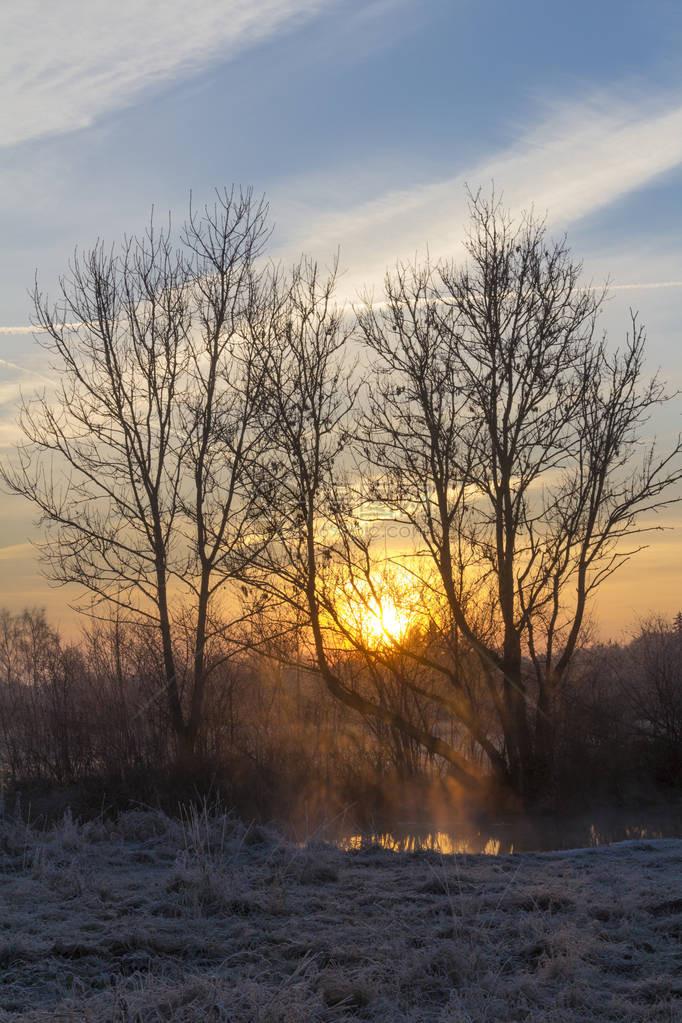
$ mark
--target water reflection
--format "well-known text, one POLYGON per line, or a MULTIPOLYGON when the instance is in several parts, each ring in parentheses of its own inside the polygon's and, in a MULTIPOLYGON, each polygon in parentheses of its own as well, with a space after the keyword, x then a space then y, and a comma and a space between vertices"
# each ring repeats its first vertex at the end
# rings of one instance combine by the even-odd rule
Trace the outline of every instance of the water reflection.
POLYGON ((346 849, 355 850, 379 847, 397 852, 430 851, 445 854, 465 854, 504 855, 516 852, 543 851, 601 846, 621 841, 682 837, 682 806, 669 809, 656 809, 636 814, 631 811, 617 809, 571 817, 550 817, 534 818, 518 815, 473 825, 470 821, 453 821, 437 829, 422 822, 401 822, 363 831, 355 829, 334 836, 333 840, 346 849))
MULTIPOLYGON (((501 850, 501 843, 499 839, 489 837, 483 844, 474 842, 470 839, 462 839, 446 832, 439 831, 426 834, 412 834, 398 835, 388 832, 369 834, 355 834, 340 839, 339 844, 346 850, 357 850, 376 846, 396 852, 415 852, 428 851, 446 854, 458 854, 478 852, 488 855, 499 855, 501 850)), ((513 852, 513 848, 507 851, 513 852)))

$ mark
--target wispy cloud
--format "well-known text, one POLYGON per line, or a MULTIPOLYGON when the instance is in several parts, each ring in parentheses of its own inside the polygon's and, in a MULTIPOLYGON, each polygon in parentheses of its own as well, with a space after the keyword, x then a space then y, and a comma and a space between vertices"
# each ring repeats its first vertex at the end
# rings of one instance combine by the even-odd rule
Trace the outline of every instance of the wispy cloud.
POLYGON ((43 393, 50 393, 57 383, 56 374, 51 377, 37 367, 23 366, 12 361, 0 358, 0 451, 13 448, 21 436, 17 420, 22 394, 43 393))
POLYGON ((22 557, 31 556, 34 554, 34 546, 29 542, 21 543, 0 547, 0 561, 11 560, 22 557))
MULTIPOLYGON (((3 379, 2 369, 6 369, 17 372, 28 378, 31 384, 46 383, 53 387, 55 382, 54 377, 49 377, 42 374, 33 367, 23 366, 14 362, 0 358, 0 388, 7 385, 7 381, 3 379)), ((0 400, 2 400, 2 392, 0 389, 0 400)))
MULTIPOLYGON (((557 109, 538 126, 522 133, 515 143, 447 179, 404 190, 390 190, 361 205, 310 218, 310 229, 287 248, 327 255, 341 246, 342 264, 350 269, 343 283, 349 295, 365 281, 377 282, 397 258, 408 258, 428 247, 433 257, 461 255, 462 230, 467 220, 465 186, 489 188, 492 181, 502 193, 506 207, 516 211, 533 206, 541 216, 547 211, 552 229, 564 227, 651 183, 655 178, 682 164, 682 106, 635 109, 614 102, 595 104, 583 103, 557 109)), ((656 287, 678 287, 678 281, 658 281, 656 287)))
POLYGON ((229 57, 334 5, 338 0, 208 0, 117 0, 62 0, 58 3, 46 3, 42 0, 5 0, 0 9, 0 144, 9 145, 47 134, 56 134, 88 126, 100 115, 131 103, 143 90, 161 85, 178 76, 190 73, 229 57))
MULTIPOLYGON (((467 218, 465 185, 489 187, 492 180, 503 195, 505 205, 515 211, 533 206, 541 216, 547 211, 551 230, 561 229, 652 183, 657 177, 682 165, 682 105, 667 105, 660 100, 637 106, 602 97, 599 102, 583 102, 554 107, 539 123, 519 131, 517 140, 506 148, 490 154, 450 177, 407 189, 386 188, 369 201, 332 210, 313 200, 308 208, 299 196, 307 194, 304 179, 280 185, 279 200, 294 209, 278 255, 288 258, 306 251, 324 260, 340 247, 342 267, 348 268, 341 281, 343 296, 353 300, 364 285, 375 286, 396 259, 405 259, 428 249, 433 257, 459 257, 467 218), (294 230, 296 221, 307 224, 304 232, 294 230)), ((673 266, 636 260, 613 282, 611 291, 646 289, 679 289, 682 285, 673 266)), ((318 8, 330 0, 266 0, 265 7, 278 12, 318 8)), ((27 325, 0 326, 0 334, 32 334, 36 329, 27 325)), ((320 173, 311 194, 345 194, 342 188, 319 188, 320 173)), ((385 180, 396 181, 396 169, 393 165, 385 180)))

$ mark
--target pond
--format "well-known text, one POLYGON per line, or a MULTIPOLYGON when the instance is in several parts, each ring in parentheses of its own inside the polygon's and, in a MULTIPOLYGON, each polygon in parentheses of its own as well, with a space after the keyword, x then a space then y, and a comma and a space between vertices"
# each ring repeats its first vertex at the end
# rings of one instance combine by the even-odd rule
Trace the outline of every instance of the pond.
POLYGON ((545 851, 601 846, 621 841, 666 838, 682 838, 682 802, 668 806, 638 809, 605 808, 567 816, 554 815, 530 816, 518 813, 474 821, 463 819, 439 820, 437 825, 426 821, 386 821, 369 830, 339 827, 325 837, 350 850, 374 845, 400 852, 427 850, 448 854, 458 853, 504 855, 516 852, 545 851))

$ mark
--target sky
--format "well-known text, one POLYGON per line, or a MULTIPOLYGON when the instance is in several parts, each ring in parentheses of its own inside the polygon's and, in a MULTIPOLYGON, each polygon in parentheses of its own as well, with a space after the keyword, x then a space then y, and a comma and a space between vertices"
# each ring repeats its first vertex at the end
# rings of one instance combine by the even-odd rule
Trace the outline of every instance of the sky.
MULTIPOLYGON (((340 250, 342 296, 353 301, 363 287, 380 289, 383 274, 398 258, 459 256, 466 220, 465 186, 497 189, 512 212, 533 206, 584 262, 585 279, 612 284, 603 322, 613 346, 622 342, 632 307, 648 329, 648 369, 661 371, 672 389, 682 388, 682 7, 678 0, 576 0, 570 5, 537 0, 198 0, 59 0, 5 0, 0 7, 0 455, 8 455, 17 439, 17 398, 52 382, 52 371, 32 336, 29 291, 37 271, 41 286, 50 293, 75 249, 143 230, 152 206, 182 221, 190 190, 197 201, 210 200, 213 188, 238 183, 268 196, 275 228, 271 254, 287 261, 305 252, 327 262, 340 250)), ((601 592, 594 614, 602 634, 619 638, 647 614, 670 616, 682 605, 682 509, 678 504, 657 517, 664 530, 601 592)), ((30 541, 39 534, 31 507, 20 499, 0 494, 0 607, 46 606, 54 622, 68 627, 70 592, 47 588, 30 541)), ((668 445, 682 426, 682 399, 676 397, 649 426, 668 445)))

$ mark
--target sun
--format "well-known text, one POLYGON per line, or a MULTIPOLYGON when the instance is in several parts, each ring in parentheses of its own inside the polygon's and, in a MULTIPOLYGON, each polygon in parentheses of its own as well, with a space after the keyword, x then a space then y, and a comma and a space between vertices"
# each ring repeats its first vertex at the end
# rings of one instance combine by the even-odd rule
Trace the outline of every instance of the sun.
POLYGON ((337 613, 342 626, 361 644, 369 646, 388 645, 399 643, 417 623, 419 619, 420 594, 413 575, 400 566, 390 565, 376 568, 369 578, 355 579, 341 589, 337 603, 337 613))
POLYGON ((389 596, 383 595, 381 602, 372 597, 362 609, 362 630, 368 640, 375 642, 379 642, 387 640, 398 641, 407 633, 413 621, 413 617, 408 609, 400 606, 389 596))

